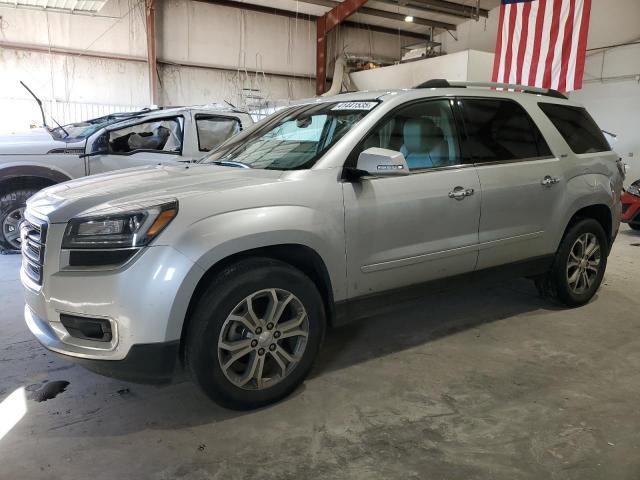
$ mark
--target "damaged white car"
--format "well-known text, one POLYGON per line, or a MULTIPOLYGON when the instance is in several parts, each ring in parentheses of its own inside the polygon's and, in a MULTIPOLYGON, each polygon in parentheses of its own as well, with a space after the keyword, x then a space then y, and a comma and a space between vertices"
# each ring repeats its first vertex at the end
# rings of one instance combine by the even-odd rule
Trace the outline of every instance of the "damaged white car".
POLYGON ((26 200, 42 188, 76 178, 125 168, 156 164, 165 164, 194 161, 254 122, 249 114, 221 106, 182 107, 113 114, 79 123, 49 128, 35 129, 25 133, 0 136, 0 249, 12 250, 20 248, 19 226, 22 221, 26 200))

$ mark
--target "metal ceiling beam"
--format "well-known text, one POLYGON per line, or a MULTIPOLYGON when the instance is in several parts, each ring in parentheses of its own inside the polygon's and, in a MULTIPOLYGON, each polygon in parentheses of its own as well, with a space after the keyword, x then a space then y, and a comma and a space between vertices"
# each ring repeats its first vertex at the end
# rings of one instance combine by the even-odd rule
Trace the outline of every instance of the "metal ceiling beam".
POLYGON ((488 18, 489 11, 485 9, 477 9, 471 5, 465 5, 443 0, 376 0, 391 5, 409 8, 427 13, 437 13, 466 19, 473 18, 477 16, 488 18))
MULTIPOLYGON (((343 2, 337 2, 337 5, 316 20, 316 26, 317 39, 316 52, 316 94, 320 95, 326 91, 327 41, 327 34, 342 22, 361 8, 368 0, 346 0, 343 2)), ((343 80, 334 78, 334 82, 343 80)))
MULTIPOLYGON (((405 15, 367 7, 361 7, 358 11, 358 13, 397 21, 405 23, 405 15)), ((413 24, 448 30, 456 30, 456 25, 454 24, 414 16, 413 24)), ((333 0, 299 0, 305 3, 334 8, 346 2, 340 2, 333 0)))
MULTIPOLYGON (((297 12, 242 2, 235 0, 194 0, 200 2, 241 9, 274 15, 311 21, 315 21, 319 16, 307 14, 297 12)), ((341 25, 346 27, 394 35, 398 35, 423 40, 430 40, 430 35, 401 29, 398 29, 366 24, 359 22, 344 21, 341 25)))

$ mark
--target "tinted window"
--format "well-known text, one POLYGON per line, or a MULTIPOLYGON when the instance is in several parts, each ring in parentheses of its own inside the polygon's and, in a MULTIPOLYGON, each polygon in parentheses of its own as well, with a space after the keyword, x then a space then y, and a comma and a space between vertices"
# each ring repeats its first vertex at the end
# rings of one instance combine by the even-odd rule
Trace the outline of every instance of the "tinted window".
POLYGON ((378 147, 402 152, 406 160, 410 170, 417 170, 455 165, 461 163, 458 152, 457 137, 451 106, 448 100, 435 100, 411 105, 398 110, 388 119, 373 129, 365 139, 360 151, 373 147, 378 147))
POLYGON ((196 115, 196 122, 199 150, 202 151, 209 151, 218 146, 226 140, 241 130, 240 122, 234 118, 203 115, 196 115))
POLYGON ((562 105, 546 103, 540 103, 539 105, 542 110, 556 127, 573 152, 577 154, 590 153, 608 151, 611 149, 602 132, 589 114, 584 108, 562 105))
POLYGON ((505 161, 531 158, 550 155, 550 151, 538 129, 521 106, 513 101, 486 99, 463 99, 462 103, 464 120, 467 136, 466 145, 470 156, 477 162, 505 161))

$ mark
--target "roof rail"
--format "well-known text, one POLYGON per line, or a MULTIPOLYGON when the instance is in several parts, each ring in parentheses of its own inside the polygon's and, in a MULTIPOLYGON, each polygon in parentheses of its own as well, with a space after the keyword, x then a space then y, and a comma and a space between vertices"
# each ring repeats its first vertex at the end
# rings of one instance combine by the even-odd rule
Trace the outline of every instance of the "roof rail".
POLYGON ((418 85, 414 88, 456 88, 479 87, 492 88, 519 91, 526 93, 536 94, 563 99, 568 99, 565 95, 558 91, 553 89, 547 89, 516 84, 489 82, 479 82, 475 81, 461 82, 450 82, 445 79, 432 79, 418 85))

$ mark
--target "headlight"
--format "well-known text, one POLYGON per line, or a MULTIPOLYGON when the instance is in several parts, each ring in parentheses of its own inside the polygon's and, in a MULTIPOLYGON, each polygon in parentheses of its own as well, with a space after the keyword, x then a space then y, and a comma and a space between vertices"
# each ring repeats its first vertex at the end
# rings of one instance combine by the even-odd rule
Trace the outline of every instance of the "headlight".
POLYGON ((119 249, 139 247, 147 245, 174 219, 178 211, 178 205, 176 201, 134 211, 75 218, 68 223, 62 242, 62 249, 119 249))
POLYGON ((631 185, 625 190, 629 193, 629 194, 640 197, 640 184, 636 183, 635 183, 631 185))

